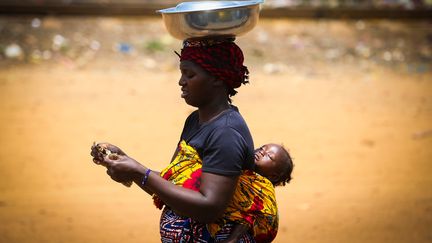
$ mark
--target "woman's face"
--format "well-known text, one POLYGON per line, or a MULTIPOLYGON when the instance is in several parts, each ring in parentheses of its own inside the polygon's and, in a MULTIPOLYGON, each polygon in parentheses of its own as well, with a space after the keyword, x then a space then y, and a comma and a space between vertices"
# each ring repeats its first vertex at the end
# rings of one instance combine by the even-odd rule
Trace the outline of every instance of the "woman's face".
POLYGON ((179 82, 182 91, 181 96, 186 102, 188 104, 195 107, 199 107, 205 104, 211 100, 214 89, 212 81, 216 79, 198 65, 190 61, 181 61, 180 66, 181 76, 179 82))

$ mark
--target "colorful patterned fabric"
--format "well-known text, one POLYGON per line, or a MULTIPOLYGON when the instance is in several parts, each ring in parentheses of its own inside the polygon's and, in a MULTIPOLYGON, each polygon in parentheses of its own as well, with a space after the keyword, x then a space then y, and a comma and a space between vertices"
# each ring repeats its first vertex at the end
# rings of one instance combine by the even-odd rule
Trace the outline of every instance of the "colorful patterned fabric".
MULTIPOLYGON (((270 242, 276 237, 278 226, 278 216, 274 188, 271 182, 267 179, 252 171, 244 171, 239 178, 238 184, 232 200, 223 215, 217 222, 207 225, 208 230, 212 236, 216 235, 225 225, 231 223, 248 225, 257 242, 270 242)), ((177 155, 167 168, 161 172, 161 176, 175 184, 197 191, 198 191, 201 183, 201 172, 202 162, 195 149, 191 146, 187 145, 185 141, 180 141, 177 155)), ((156 195, 154 201, 156 206, 161 209, 164 204, 156 195)))
MULTIPOLYGON (((191 219, 187 217, 183 217, 178 215, 172 210, 167 207, 162 212, 160 229, 161 239, 161 243, 191 243, 189 242, 198 243, 206 243, 219 242, 225 240, 230 236, 232 231, 234 230, 235 224, 227 224, 219 230, 215 236, 211 236, 205 224, 198 223, 191 219)), ((255 243, 254 237, 250 234, 247 233, 242 235, 238 242, 239 243, 255 243)))
POLYGON ((193 42, 186 40, 183 45, 183 49, 181 50, 180 61, 189 60, 199 65, 211 74, 224 82, 232 89, 238 88, 243 84, 248 83, 248 71, 247 67, 243 65, 244 58, 243 53, 239 47, 230 39, 224 39, 214 40, 210 39, 206 41, 195 41, 193 42))
POLYGON ((200 224, 187 217, 180 216, 170 209, 166 207, 162 213, 160 223, 160 227, 161 243, 179 243, 200 242, 205 243, 210 242, 212 238, 210 234, 207 229, 205 224, 200 224))

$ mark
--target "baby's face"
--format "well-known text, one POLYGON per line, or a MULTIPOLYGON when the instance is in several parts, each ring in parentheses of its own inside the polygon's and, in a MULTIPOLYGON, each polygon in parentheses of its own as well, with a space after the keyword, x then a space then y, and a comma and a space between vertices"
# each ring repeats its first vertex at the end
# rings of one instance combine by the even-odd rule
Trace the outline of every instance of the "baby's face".
POLYGON ((268 178, 272 182, 278 180, 284 167, 284 162, 287 158, 286 154, 281 146, 276 144, 267 144, 255 150, 255 158, 256 172, 263 176, 268 178))

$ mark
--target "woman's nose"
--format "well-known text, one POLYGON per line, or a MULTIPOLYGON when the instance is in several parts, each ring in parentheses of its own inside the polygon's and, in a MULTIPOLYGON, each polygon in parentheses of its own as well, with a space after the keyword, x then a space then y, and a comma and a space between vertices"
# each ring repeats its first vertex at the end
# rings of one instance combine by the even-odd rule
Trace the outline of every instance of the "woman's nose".
POLYGON ((179 80, 178 84, 181 86, 185 86, 186 84, 186 80, 183 75, 182 75, 179 80))

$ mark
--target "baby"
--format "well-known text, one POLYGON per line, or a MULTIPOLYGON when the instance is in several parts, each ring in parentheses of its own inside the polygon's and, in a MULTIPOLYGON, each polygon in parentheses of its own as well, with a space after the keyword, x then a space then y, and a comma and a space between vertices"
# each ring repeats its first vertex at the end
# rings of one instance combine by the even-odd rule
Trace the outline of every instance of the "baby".
MULTIPOLYGON (((275 186, 283 186, 291 180, 291 174, 294 166, 291 157, 285 148, 279 145, 275 144, 266 144, 255 150, 255 172, 262 176, 266 178, 275 186)), ((229 237, 223 242, 238 242, 242 235, 252 227, 245 224, 237 224, 229 237)), ((271 230, 271 234, 268 234, 265 238, 261 238, 261 237, 256 238, 257 242, 266 242, 271 241, 276 236, 278 220, 276 215, 274 226, 275 227, 271 230)), ((257 222, 253 224, 255 228, 256 224, 261 224, 257 222)), ((258 229, 252 229, 255 231, 260 230, 258 229)), ((266 230, 268 229, 264 229, 263 234, 266 230)))
POLYGON ((293 163, 291 157, 288 152, 283 146, 275 144, 266 144, 255 150, 255 172, 265 177, 271 181, 274 186, 283 186, 291 180, 291 175, 293 168, 293 163))

